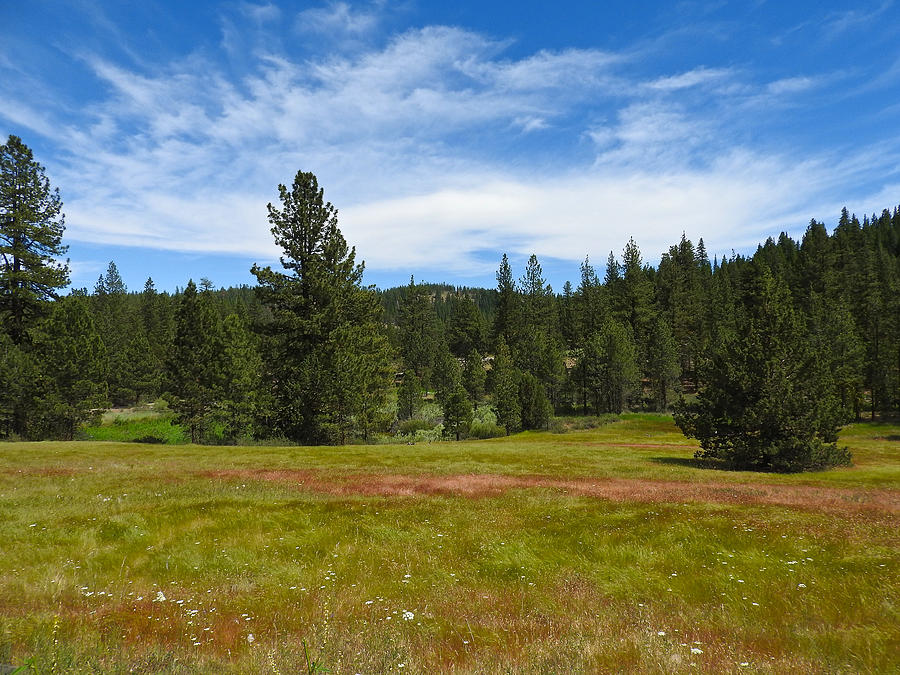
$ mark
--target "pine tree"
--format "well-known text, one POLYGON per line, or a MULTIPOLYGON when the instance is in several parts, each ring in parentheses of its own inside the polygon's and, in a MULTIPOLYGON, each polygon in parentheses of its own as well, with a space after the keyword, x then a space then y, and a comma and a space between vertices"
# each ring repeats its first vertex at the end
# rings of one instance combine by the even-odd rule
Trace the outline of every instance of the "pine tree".
POLYGON ((586 388, 594 404, 596 412, 621 413, 627 400, 640 387, 640 373, 636 348, 629 327, 608 316, 594 336, 586 342, 582 356, 584 363, 586 388))
POLYGON ((326 383, 327 405, 327 424, 336 431, 336 439, 342 446, 355 429, 359 431, 364 441, 368 441, 369 434, 377 424, 379 416, 387 401, 387 382, 391 372, 390 351, 385 336, 369 327, 349 324, 339 328, 331 335, 329 361, 333 366, 332 379, 326 383))
POLYGON ((448 341, 451 352, 456 356, 465 357, 473 350, 481 350, 484 340, 484 320, 480 311, 468 295, 458 293, 451 296, 448 332, 448 341))
POLYGON ((666 411, 668 404, 668 391, 677 381, 680 370, 676 344, 668 324, 662 317, 657 317, 652 324, 648 338, 647 353, 647 371, 649 378, 656 410, 662 412, 666 411))
POLYGON ((14 433, 21 436, 27 435, 28 421, 35 413, 35 384, 38 379, 37 367, 32 354, 21 346, 14 344, 10 336, 0 330, 0 438, 9 437, 14 433))
POLYGON ((223 347, 222 356, 222 390, 219 416, 224 424, 226 437, 233 439, 250 438, 256 434, 258 417, 261 405, 261 393, 262 361, 256 338, 243 318, 236 313, 230 313, 225 319, 222 326, 223 347))
MULTIPOLYGON (((577 294, 579 307, 578 316, 578 325, 581 341, 588 339, 597 332, 607 311, 605 293, 597 275, 587 256, 581 265, 581 279, 577 294)), ((618 266, 613 257, 607 266, 607 276, 610 277, 611 270, 615 270, 617 275, 618 266)), ((615 278, 607 278, 607 285, 615 285, 615 278)))
POLYGON ((168 373, 170 406, 177 416, 178 421, 189 428, 192 443, 201 442, 210 417, 221 396, 222 374, 222 342, 219 322, 208 293, 198 293, 196 286, 191 279, 181 296, 176 318, 175 338, 167 369, 168 373))
POLYGON ((132 384, 130 371, 135 364, 131 363, 130 343, 138 338, 131 333, 138 325, 137 319, 128 303, 127 288, 119 273, 115 261, 110 261, 105 275, 100 275, 95 286, 93 299, 95 322, 106 347, 109 363, 108 380, 107 384, 110 398, 114 405, 129 405, 135 401, 135 389, 132 384))
POLYGON ((472 350, 466 358, 465 366, 463 370, 462 377, 463 386, 467 392, 472 403, 476 410, 480 400, 484 393, 486 380, 486 372, 484 368, 482 356, 477 350, 472 350))
POLYGON ((546 428, 553 413, 553 409, 543 385, 537 377, 530 373, 526 372, 519 377, 519 402, 521 423, 522 429, 539 429, 546 428))
POLYGON ((825 369, 830 372, 840 403, 842 422, 860 418, 860 408, 864 375, 865 348, 858 335, 854 321, 847 305, 842 296, 833 302, 827 301, 823 295, 814 292, 809 297, 808 329, 813 348, 826 360, 825 369))
POLYGON ((620 286, 622 290, 619 305, 620 315, 630 327, 634 341, 638 351, 639 364, 643 364, 646 358, 647 338, 649 327, 653 317, 653 286, 643 266, 640 252, 636 243, 630 238, 624 249, 622 260, 623 277, 620 286))
POLYGON ((41 165, 34 160, 32 151, 16 136, 10 135, 6 144, 0 146, 0 324, 16 346, 22 344, 28 331, 45 312, 47 300, 58 297, 56 291, 69 285, 68 261, 60 264, 57 259, 65 254, 68 247, 61 244, 64 228, 64 218, 61 212, 62 205, 58 189, 52 190, 41 165))
POLYGON ((546 281, 543 276, 542 268, 536 255, 532 254, 527 262, 525 272, 519 283, 518 289, 522 297, 522 307, 523 313, 522 322, 526 331, 535 328, 541 328, 546 330, 556 322, 553 316, 553 293, 552 288, 546 281))
POLYGON ((402 297, 399 309, 398 328, 401 358, 407 370, 412 370, 426 385, 433 385, 432 376, 437 365, 442 338, 440 325, 429 293, 411 277, 405 293, 402 297))
POLYGON ((459 441, 461 434, 468 432, 473 416, 473 408, 466 391, 460 384, 444 401, 443 406, 444 426, 446 432, 455 436, 455 440, 459 441))
POLYGON ((496 275, 498 303, 494 319, 492 334, 494 344, 498 344, 501 337, 511 351, 515 349, 521 333, 520 326, 521 317, 520 298, 512 274, 507 255, 503 254, 499 268, 496 275))
POLYGON ((434 356, 434 370, 432 376, 432 383, 437 401, 442 402, 455 391, 462 381, 462 369, 458 359, 452 355, 447 345, 440 339, 436 346, 436 352, 434 356))
MULTIPOLYGON (((349 248, 337 225, 337 211, 324 197, 315 175, 301 171, 297 173, 291 188, 279 185, 281 209, 268 204, 269 216, 275 241, 285 251, 280 261, 287 274, 254 265, 252 272, 259 281, 258 296, 271 312, 271 319, 259 325, 266 338, 267 384, 272 396, 274 431, 298 442, 319 443, 331 440, 329 430, 338 411, 333 406, 335 392, 328 386, 343 376, 334 359, 336 334, 354 327, 376 334, 381 334, 379 301, 373 289, 361 287, 364 265, 355 263, 355 249, 349 248)), ((387 376, 376 384, 385 392, 391 383, 387 376)), ((372 355, 380 361, 381 355, 372 355)))
POLYGON ((73 295, 55 303, 52 314, 42 326, 35 340, 35 351, 39 357, 40 377, 37 387, 39 395, 35 412, 42 435, 72 440, 81 423, 90 417, 91 410, 107 405, 106 371, 107 365, 105 346, 95 326, 85 296, 73 295))
POLYGON ((398 388, 398 419, 403 420, 412 418, 421 407, 423 403, 423 396, 424 392, 420 381, 413 371, 404 372, 403 379, 398 388))
POLYGON ((755 263, 748 270, 745 299, 746 314, 741 318, 737 333, 726 337, 707 364, 703 378, 705 385, 694 403, 680 401, 676 408, 675 421, 686 435, 700 440, 701 448, 696 455, 727 460, 740 467, 794 471, 826 467, 850 462, 849 452, 836 446, 840 410, 827 359, 810 339, 802 318, 793 308, 790 293, 785 282, 775 278, 766 266, 755 263))
POLYGON ((519 397, 519 379, 521 375, 514 365, 509 349, 501 335, 498 340, 497 351, 493 364, 492 372, 493 388, 493 401, 499 424, 505 428, 507 435, 519 431, 521 424, 521 407, 519 397))

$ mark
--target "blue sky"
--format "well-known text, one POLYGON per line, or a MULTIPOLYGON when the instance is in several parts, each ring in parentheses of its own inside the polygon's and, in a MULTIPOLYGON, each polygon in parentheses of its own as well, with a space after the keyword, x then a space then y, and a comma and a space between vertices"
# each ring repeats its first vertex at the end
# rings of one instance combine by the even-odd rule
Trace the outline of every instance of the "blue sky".
POLYGON ((218 285, 251 283, 250 264, 278 263, 265 206, 299 169, 313 171, 340 212, 340 229, 366 265, 366 281, 385 287, 419 279, 492 287, 500 255, 509 252, 518 276, 529 253, 536 252, 554 289, 578 278, 578 264, 587 254, 601 269, 610 250, 620 253, 630 235, 651 263, 682 235, 704 239, 711 254, 748 251, 771 234, 801 235, 811 217, 833 225, 843 205, 861 216, 900 204, 900 8, 889 0, 846 2, 466 2, 225 2, 46 0, 0 3, 0 135, 17 134, 30 146, 63 196, 73 285, 90 287, 113 259, 130 288, 139 289, 148 276, 168 290, 205 276, 218 285))

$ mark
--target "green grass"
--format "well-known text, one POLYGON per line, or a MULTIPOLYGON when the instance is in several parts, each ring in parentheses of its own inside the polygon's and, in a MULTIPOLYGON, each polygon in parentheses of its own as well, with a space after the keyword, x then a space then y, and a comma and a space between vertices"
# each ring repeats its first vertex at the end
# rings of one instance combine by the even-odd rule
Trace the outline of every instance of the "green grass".
POLYGON ((85 426, 79 433, 80 439, 93 441, 144 442, 178 444, 190 443, 190 437, 181 426, 175 423, 170 415, 162 416, 150 411, 126 415, 117 415, 108 422, 95 426, 85 426))
POLYGON ((841 435, 854 452, 854 467, 818 473, 786 475, 714 470, 692 460, 693 447, 664 416, 626 415, 619 422, 563 435, 537 432, 486 441, 407 446, 288 447, 223 447, 94 442, 0 444, 0 520, 5 526, 0 565, 0 664, 33 660, 37 672, 305 672, 304 640, 312 658, 334 673, 431 672, 896 672, 900 667, 898 605, 898 508, 900 427, 855 424, 841 435), (545 485, 488 491, 372 490, 400 476, 419 481, 459 480, 468 473, 499 480, 584 479, 585 484, 634 486, 633 498, 607 499, 545 485), (824 506, 729 502, 729 494, 795 489, 813 495, 839 494, 824 506), (655 498, 640 487, 676 484, 707 499, 655 498))

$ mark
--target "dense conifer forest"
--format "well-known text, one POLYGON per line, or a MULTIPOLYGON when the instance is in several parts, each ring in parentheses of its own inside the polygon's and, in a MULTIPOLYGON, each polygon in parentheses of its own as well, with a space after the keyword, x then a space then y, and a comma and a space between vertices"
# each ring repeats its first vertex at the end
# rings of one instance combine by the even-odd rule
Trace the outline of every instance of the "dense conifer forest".
POLYGON ((600 263, 584 258, 580 278, 553 290, 534 255, 523 270, 513 270, 505 255, 500 256, 494 290, 411 281, 405 287, 377 290, 363 285, 363 269, 339 230, 336 213, 312 174, 299 172, 291 186, 280 186, 280 203, 268 206, 273 235, 283 251, 283 269, 253 267, 258 285, 222 289, 185 271, 185 287, 173 293, 158 290, 150 278, 141 289, 127 289, 114 261, 92 288, 68 289, 61 200, 23 141, 11 135, 0 152, 0 435, 12 439, 78 438, 100 410, 146 404, 169 412, 193 442, 232 443, 275 441, 318 444, 491 436, 552 427, 557 416, 618 414, 628 410, 672 412, 684 432, 701 440, 702 454, 748 466, 790 471, 846 463, 851 458, 835 444, 837 428, 853 420, 886 418, 900 413, 900 206, 860 218, 844 209, 832 233, 814 219, 798 242, 784 233, 761 244, 754 254, 710 259, 703 241, 676 235, 657 266, 648 265, 633 239, 600 263))

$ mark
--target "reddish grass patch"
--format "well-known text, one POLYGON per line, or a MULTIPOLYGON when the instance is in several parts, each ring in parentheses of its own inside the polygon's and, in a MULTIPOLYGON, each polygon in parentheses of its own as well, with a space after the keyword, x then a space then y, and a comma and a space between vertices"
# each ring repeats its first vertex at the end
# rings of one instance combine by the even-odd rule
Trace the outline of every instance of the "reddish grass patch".
POLYGON ((793 485, 759 484, 748 485, 721 483, 615 478, 592 479, 588 478, 565 479, 543 476, 512 476, 492 474, 419 475, 397 474, 343 474, 318 470, 223 470, 203 472, 204 477, 228 480, 257 480, 290 483, 308 491, 345 496, 419 496, 454 495, 475 498, 497 496, 509 490, 542 488, 558 490, 570 494, 620 502, 694 502, 748 505, 761 504, 840 512, 875 511, 894 513, 900 511, 900 492, 888 489, 854 489, 793 485))

